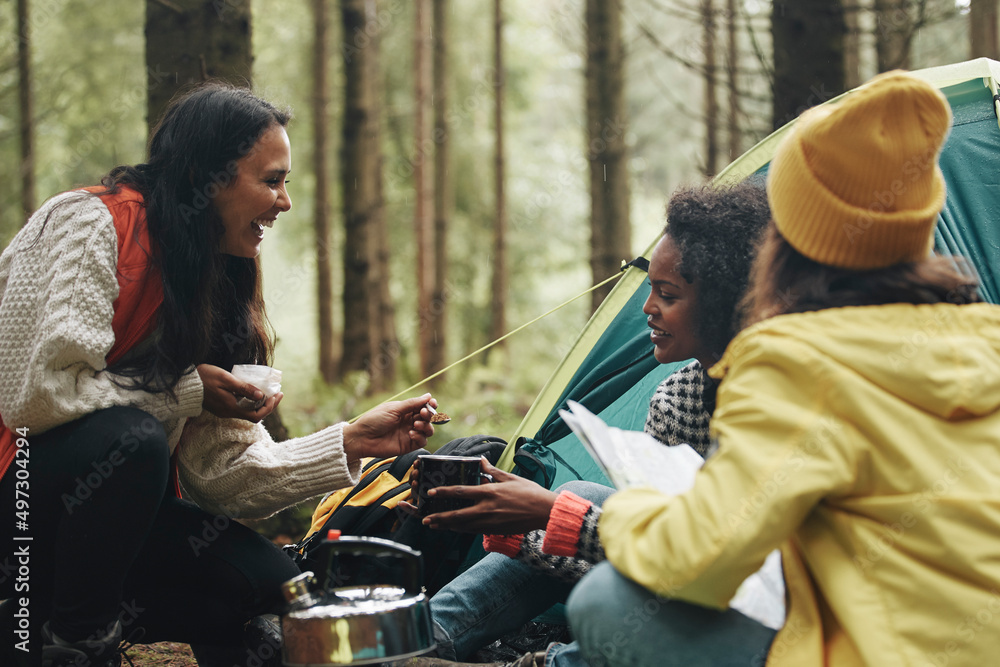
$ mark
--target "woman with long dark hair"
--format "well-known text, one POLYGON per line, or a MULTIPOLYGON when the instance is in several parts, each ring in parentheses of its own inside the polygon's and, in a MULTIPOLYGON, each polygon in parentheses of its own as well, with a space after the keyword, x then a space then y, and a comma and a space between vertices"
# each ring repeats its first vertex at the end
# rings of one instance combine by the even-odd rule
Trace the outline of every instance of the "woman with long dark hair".
POLYGON ((915 75, 896 72, 882 75, 841 101, 805 112, 778 148, 767 177, 772 220, 754 264, 745 304, 747 324, 709 373, 721 379, 711 431, 720 445, 687 494, 669 497, 649 489, 626 490, 606 500, 599 527, 608 562, 595 568, 570 595, 567 614, 589 665, 643 666, 748 664, 735 656, 749 652, 755 665, 993 665, 1000 643, 986 625, 1000 610, 1000 565, 995 541, 1000 530, 1000 307, 977 302, 976 280, 958 269, 962 262, 930 255, 937 218, 945 202, 945 181, 936 161, 952 121, 945 96, 915 75), (712 624, 693 629, 685 623, 692 609, 724 608, 740 583, 774 549, 780 547, 788 602, 786 622, 773 638, 712 624))
POLYGON ((61 194, 42 206, 0 256, 0 457, 1 554, 6 572, 29 560, 30 577, 20 582, 9 576, 0 579, 1 614, 7 628, 4 654, 49 667, 75 664, 118 665, 118 642, 180 641, 194 645, 201 664, 233 664, 253 653, 261 663, 277 654, 276 646, 246 647, 246 624, 252 617, 279 610, 279 584, 297 574, 297 569, 277 548, 236 519, 262 517, 326 491, 356 483, 361 456, 394 455, 420 447, 433 432, 425 404, 436 404, 429 395, 379 406, 351 424, 337 424, 310 435, 276 444, 259 422, 276 408, 283 394, 269 396, 229 372, 235 364, 270 365, 274 344, 264 310, 258 252, 266 230, 292 205, 285 186, 292 156, 285 128, 291 115, 241 88, 208 83, 174 101, 152 134, 147 163, 113 168, 99 186, 61 194), (179 499, 178 482, 193 502, 179 499))

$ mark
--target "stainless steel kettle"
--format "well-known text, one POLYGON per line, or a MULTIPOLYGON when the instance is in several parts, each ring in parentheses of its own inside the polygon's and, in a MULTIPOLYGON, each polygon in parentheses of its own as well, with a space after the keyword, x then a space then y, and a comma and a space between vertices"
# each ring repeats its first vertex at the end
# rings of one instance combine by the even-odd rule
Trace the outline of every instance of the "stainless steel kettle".
POLYGON ((290 667, 321 667, 339 665, 368 665, 420 655, 434 649, 429 602, 421 587, 421 552, 387 540, 368 537, 340 537, 338 531, 332 531, 321 547, 319 562, 326 565, 318 585, 313 572, 306 572, 284 583, 283 590, 290 607, 282 617, 284 664, 290 667), (342 572, 339 562, 342 555, 398 559, 402 567, 401 583, 374 583, 339 585, 342 572))

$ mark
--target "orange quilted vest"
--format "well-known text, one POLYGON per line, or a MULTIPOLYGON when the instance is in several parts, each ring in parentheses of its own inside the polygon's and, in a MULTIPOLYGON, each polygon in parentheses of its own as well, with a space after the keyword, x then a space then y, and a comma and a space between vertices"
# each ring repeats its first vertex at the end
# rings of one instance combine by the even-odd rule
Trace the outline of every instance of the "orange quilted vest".
MULTIPOLYGON (((106 358, 107 365, 114 364, 137 343, 146 338, 157 325, 156 315, 164 298, 159 271, 150 264, 150 246, 143 198, 137 191, 122 186, 117 194, 99 195, 111 213, 116 230, 118 246, 117 278, 120 292, 113 305, 114 313, 112 323, 115 341, 106 358)), ((0 416, 0 477, 5 474, 16 456, 19 434, 5 426, 0 416)), ((93 193, 104 191, 103 185, 84 189, 93 193)))

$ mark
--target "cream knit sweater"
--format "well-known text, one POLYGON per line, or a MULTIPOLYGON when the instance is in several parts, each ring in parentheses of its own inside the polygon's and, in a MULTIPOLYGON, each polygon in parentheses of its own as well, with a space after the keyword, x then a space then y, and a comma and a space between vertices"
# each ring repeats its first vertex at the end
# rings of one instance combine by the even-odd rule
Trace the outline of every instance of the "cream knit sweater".
POLYGON ((0 414, 10 428, 27 428, 30 437, 103 408, 128 405, 144 410, 163 424, 171 451, 179 446, 179 477, 188 495, 207 511, 242 518, 264 517, 298 502, 358 482, 359 460, 348 460, 343 448, 343 424, 337 424, 308 436, 275 443, 262 425, 235 419, 222 419, 202 410, 203 386, 193 366, 175 387, 176 400, 165 394, 122 389, 105 369, 105 358, 115 339, 112 327, 113 303, 117 297, 117 238, 111 214, 98 197, 76 192, 55 196, 39 209, 0 256, 0 414))

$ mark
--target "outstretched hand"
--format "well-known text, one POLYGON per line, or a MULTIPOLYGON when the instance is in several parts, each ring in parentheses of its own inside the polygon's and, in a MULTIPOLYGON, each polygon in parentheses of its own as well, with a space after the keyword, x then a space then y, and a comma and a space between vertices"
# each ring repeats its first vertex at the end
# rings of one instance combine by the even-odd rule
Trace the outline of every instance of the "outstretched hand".
POLYGON ((204 388, 203 408, 219 417, 243 419, 257 424, 275 409, 283 396, 281 391, 269 398, 258 408, 254 409, 252 406, 242 407, 237 403, 241 397, 256 402, 264 398, 264 394, 256 387, 238 379, 229 372, 220 367, 209 364, 201 364, 196 367, 204 388))
POLYGON ((425 408, 428 404, 436 406, 436 401, 429 393, 422 396, 401 401, 394 401, 381 404, 362 415, 352 423, 346 425, 343 432, 345 453, 353 457, 388 457, 400 455, 425 446, 428 438, 435 432, 430 422, 431 412, 425 408))
POLYGON ((481 458, 481 471, 493 477, 494 483, 487 483, 476 486, 455 486, 439 487, 429 490, 428 496, 438 498, 455 498, 475 502, 471 507, 429 515, 423 519, 423 523, 433 529, 443 529, 461 532, 500 534, 516 534, 545 528, 553 505, 559 495, 530 480, 504 471, 491 465, 487 459, 481 458))

